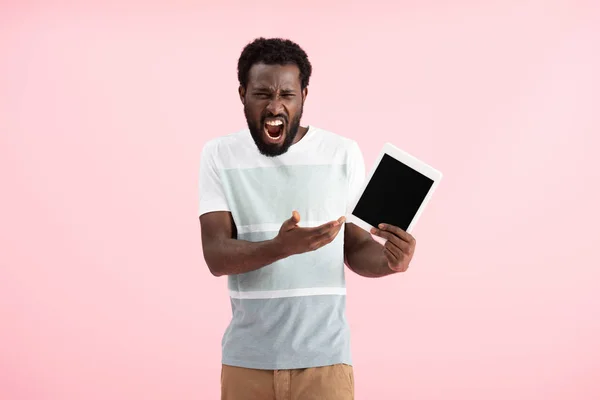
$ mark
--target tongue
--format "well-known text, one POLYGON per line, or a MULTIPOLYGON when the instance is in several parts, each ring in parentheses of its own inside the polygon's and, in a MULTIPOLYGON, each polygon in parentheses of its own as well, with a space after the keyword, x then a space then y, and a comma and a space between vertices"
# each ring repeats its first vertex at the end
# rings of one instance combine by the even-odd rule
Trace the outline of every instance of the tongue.
POLYGON ((268 134, 272 137, 276 137, 279 136, 281 128, 281 125, 277 126, 266 125, 268 134))

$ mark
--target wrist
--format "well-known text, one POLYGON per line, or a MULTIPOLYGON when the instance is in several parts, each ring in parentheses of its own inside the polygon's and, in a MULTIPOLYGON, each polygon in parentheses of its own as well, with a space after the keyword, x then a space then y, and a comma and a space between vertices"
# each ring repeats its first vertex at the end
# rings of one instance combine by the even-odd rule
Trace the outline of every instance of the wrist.
POLYGON ((268 254, 270 254, 272 259, 275 261, 288 257, 289 255, 285 245, 281 241, 279 235, 267 242, 268 248, 268 254))

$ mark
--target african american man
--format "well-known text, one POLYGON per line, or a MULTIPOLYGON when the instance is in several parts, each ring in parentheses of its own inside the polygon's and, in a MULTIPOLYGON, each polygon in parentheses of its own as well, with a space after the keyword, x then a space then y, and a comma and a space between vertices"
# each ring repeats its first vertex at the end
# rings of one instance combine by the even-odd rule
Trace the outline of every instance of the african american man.
POLYGON ((244 47, 238 61, 239 94, 248 127, 237 132, 209 140, 202 149, 199 183, 200 194, 199 209, 203 256, 213 276, 226 276, 233 315, 222 339, 221 400, 325 399, 330 400, 354 399, 354 386, 349 327, 346 317, 344 265, 363 277, 380 277, 407 270, 415 249, 415 239, 395 226, 383 226, 369 233, 344 219, 365 178, 365 168, 361 151, 355 141, 317 127, 300 125, 312 69, 306 53, 299 45, 289 40, 259 38, 244 47), (382 237, 382 245, 370 235, 382 237))

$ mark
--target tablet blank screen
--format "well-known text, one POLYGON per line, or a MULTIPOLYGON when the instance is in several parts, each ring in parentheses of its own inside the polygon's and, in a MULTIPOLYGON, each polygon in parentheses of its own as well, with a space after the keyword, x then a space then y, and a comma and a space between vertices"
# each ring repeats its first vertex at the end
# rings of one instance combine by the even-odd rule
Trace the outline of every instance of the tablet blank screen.
POLYGON ((377 227, 379 223, 387 223, 400 227, 403 231, 407 229, 425 197, 433 184, 433 180, 388 155, 384 154, 365 190, 354 209, 353 214, 373 226, 377 227))

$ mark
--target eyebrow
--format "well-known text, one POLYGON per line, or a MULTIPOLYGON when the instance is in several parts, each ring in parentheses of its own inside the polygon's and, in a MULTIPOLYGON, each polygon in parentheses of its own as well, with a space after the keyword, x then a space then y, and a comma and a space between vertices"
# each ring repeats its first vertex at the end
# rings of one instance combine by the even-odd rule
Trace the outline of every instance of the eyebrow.
MULTIPOLYGON (((259 86, 252 89, 253 92, 270 92, 272 91, 271 88, 264 86, 259 86)), ((293 89, 285 88, 287 89, 281 89, 281 92, 284 93, 293 93, 297 90, 293 89)))

